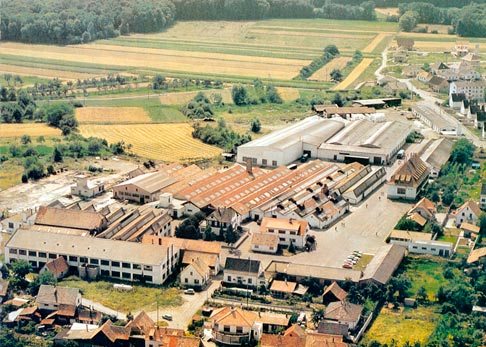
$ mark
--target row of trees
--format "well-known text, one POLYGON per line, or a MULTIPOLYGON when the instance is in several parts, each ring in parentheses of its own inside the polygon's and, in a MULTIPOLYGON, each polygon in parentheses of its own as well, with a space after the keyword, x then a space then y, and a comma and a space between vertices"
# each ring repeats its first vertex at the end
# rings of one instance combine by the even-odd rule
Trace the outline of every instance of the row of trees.
POLYGON ((359 20, 369 20, 371 21, 376 20, 375 4, 371 1, 367 1, 356 5, 348 5, 337 2, 328 1, 323 4, 323 6, 315 9, 314 12, 315 16, 319 18, 336 19, 359 20))
POLYGON ((198 124, 199 123, 194 124, 194 129, 192 133, 192 137, 199 139, 205 143, 217 146, 224 149, 229 152, 234 152, 237 147, 252 140, 250 134, 240 134, 234 131, 225 124, 224 120, 220 119, 217 126, 207 125, 203 127, 198 124))
POLYGON ((163 30, 172 24, 175 18, 175 5, 169 0, 98 0, 76 1, 50 0, 7 0, 2 3, 0 27, 2 39, 32 43, 48 43, 67 44, 84 43, 99 39, 109 38, 133 32, 145 33, 163 30))
POLYGON ((333 59, 340 54, 339 49, 334 45, 329 45, 324 48, 322 56, 319 57, 313 60, 309 65, 305 66, 300 70, 299 75, 295 79, 307 79, 313 74, 333 59))
POLYGON ((416 25, 420 23, 435 24, 441 24, 452 25, 454 32, 461 36, 478 37, 482 37, 486 36, 486 4, 473 4, 460 8, 451 7, 447 8, 437 7, 430 3, 418 2, 404 3, 400 5, 400 14, 399 25, 401 30, 409 32, 415 29, 416 25))

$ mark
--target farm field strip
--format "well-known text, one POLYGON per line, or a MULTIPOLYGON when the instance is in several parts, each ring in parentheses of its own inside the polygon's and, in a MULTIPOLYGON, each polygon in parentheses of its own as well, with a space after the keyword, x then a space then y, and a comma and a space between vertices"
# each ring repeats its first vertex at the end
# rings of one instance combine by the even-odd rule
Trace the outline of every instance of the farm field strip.
POLYGON ((59 129, 47 126, 46 124, 38 123, 21 123, 15 124, 11 123, 7 124, 2 122, 0 125, 0 138, 4 138, 19 137, 23 135, 28 135, 33 137, 40 136, 60 136, 61 132, 59 129))
MULTIPOLYGON (((420 41, 415 41, 415 43, 414 47, 418 50, 422 51, 435 52, 443 52, 448 50, 449 52, 454 46, 454 42, 440 42, 420 41)), ((481 46, 480 44, 480 51, 482 52, 486 52, 486 44, 482 44, 481 46)))
POLYGON ((332 60, 320 69, 315 72, 311 77, 309 77, 310 80, 325 81, 331 81, 330 73, 335 69, 337 69, 342 70, 346 65, 352 58, 350 57, 337 57, 332 60))
POLYGON ((373 61, 375 59, 371 58, 363 58, 363 59, 347 77, 341 82, 333 88, 331 89, 336 90, 344 90, 348 88, 354 81, 358 79, 360 75, 364 72, 373 61))
POLYGON ((222 96, 224 104, 232 104, 233 102, 230 89, 207 89, 199 91, 179 92, 171 92, 161 95, 159 99, 162 104, 169 105, 182 105, 187 103, 193 99, 199 92, 203 92, 208 98, 213 94, 219 94, 222 96))
POLYGON ((104 138, 111 143, 124 140, 126 144, 132 144, 131 152, 150 159, 169 161, 184 161, 215 157, 221 153, 221 149, 205 144, 193 138, 191 125, 185 123, 179 124, 156 124, 110 125, 81 125, 80 130, 81 134, 88 137, 92 136, 104 138))
MULTIPOLYGON (((282 79, 290 79, 297 74, 301 67, 309 62, 305 60, 280 60, 275 63, 272 59, 264 58, 258 61, 244 61, 230 60, 210 59, 199 56, 176 56, 152 55, 142 52, 134 52, 114 51, 99 49, 94 45, 84 48, 75 46, 57 47, 38 45, 34 46, 22 44, 6 43, 0 45, 2 53, 41 59, 60 59, 72 62, 104 64, 116 66, 125 66, 151 68, 200 73, 206 73, 255 77, 266 77, 282 79)), ((243 57, 244 60, 250 57, 243 57)), ((235 60, 235 56, 230 56, 235 60)))
POLYGON ((376 35, 374 39, 364 48, 362 52, 365 53, 373 53, 373 52, 376 48, 382 41, 384 39, 389 36, 389 34, 383 33, 378 33, 380 34, 376 35))
MULTIPOLYGON (((327 32, 323 33, 319 32, 299 31, 278 30, 258 29, 252 29, 249 33, 262 34, 282 35, 287 36, 301 36, 314 37, 337 38, 352 39, 356 39, 357 34, 347 33, 327 32)), ((359 35, 361 39, 371 39, 374 35, 359 35)))
POLYGON ((77 108, 75 115, 79 123, 83 124, 90 123, 115 123, 119 124, 128 123, 150 123, 151 119, 142 107, 85 107, 81 108, 77 108))
POLYGON ((0 64, 0 73, 9 73, 18 75, 23 76, 35 76, 47 78, 59 78, 64 80, 85 79, 99 76, 97 74, 81 73, 71 72, 60 70, 37 68, 20 66, 4 64, 0 64))
POLYGON ((317 28, 321 29, 325 28, 339 30, 344 30, 343 27, 347 30, 354 31, 387 32, 398 32, 398 23, 388 22, 376 22, 357 20, 348 20, 320 19, 314 18, 316 19, 273 19, 256 22, 252 27, 267 26, 279 26, 291 28, 317 28))
MULTIPOLYGON (((354 30, 339 28, 341 29, 331 28, 302 27, 282 26, 274 26, 260 25, 254 27, 249 30, 249 32, 256 30, 264 29, 268 31, 289 30, 293 32, 310 33, 319 33, 326 34, 329 36, 334 36, 334 34, 338 35, 342 34, 356 36, 367 36, 371 37, 375 34, 382 31, 368 30, 361 30, 358 32, 354 30)), ((384 32, 390 34, 395 32, 384 32)))

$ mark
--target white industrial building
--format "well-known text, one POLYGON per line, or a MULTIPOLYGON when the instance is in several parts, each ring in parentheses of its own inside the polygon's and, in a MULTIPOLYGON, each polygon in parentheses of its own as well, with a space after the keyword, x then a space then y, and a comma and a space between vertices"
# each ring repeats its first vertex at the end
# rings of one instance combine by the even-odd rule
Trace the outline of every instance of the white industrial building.
POLYGON ((393 161, 395 155, 404 144, 411 129, 409 125, 398 122, 374 122, 367 120, 348 121, 338 118, 326 119, 319 116, 311 116, 286 128, 274 132, 238 147, 237 161, 242 163, 251 160, 254 165, 274 167, 291 163, 306 154, 311 158, 349 162, 358 161, 365 164, 387 165, 393 161))
POLYGON ((462 128, 459 122, 451 122, 428 105, 424 104, 416 104, 412 109, 412 113, 420 119, 424 123, 438 133, 447 136, 460 136, 462 133, 462 128))

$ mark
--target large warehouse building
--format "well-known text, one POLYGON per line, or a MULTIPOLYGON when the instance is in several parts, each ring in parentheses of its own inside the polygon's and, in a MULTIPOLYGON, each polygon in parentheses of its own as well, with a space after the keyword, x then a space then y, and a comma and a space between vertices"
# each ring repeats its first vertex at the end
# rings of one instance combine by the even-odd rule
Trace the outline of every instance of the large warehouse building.
POLYGON ((273 167, 281 165, 286 165, 298 159, 305 154, 312 158, 345 162, 357 161, 366 164, 386 165, 391 163, 395 155, 405 143, 407 137, 411 130, 411 126, 398 122, 384 122, 378 123, 367 120, 349 121, 334 118, 329 120, 318 116, 312 116, 288 127, 272 133, 238 147, 237 161, 242 163, 250 159, 254 165, 273 167))

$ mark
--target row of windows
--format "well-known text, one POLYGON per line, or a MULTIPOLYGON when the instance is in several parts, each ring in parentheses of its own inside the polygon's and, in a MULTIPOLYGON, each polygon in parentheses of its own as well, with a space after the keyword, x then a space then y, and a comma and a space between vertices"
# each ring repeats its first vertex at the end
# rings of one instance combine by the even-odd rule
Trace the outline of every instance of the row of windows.
MULTIPOLYGON (((82 257, 61 255, 50 253, 48 254, 44 252, 28 251, 28 256, 33 257, 55 259, 59 256, 62 256, 71 262, 89 263, 90 264, 95 265, 110 266, 110 260, 101 260, 94 258, 90 258, 88 262, 88 257, 82 257)), ((128 269, 141 270, 143 265, 138 264, 133 264, 125 262, 111 261, 111 267, 120 267, 128 269)), ((22 249, 9 248, 9 254, 27 255, 27 250, 22 249)), ((147 271, 151 271, 153 270, 152 266, 144 265, 143 266, 143 270, 147 271)), ((165 264, 163 264, 163 269, 165 269, 165 264)))

